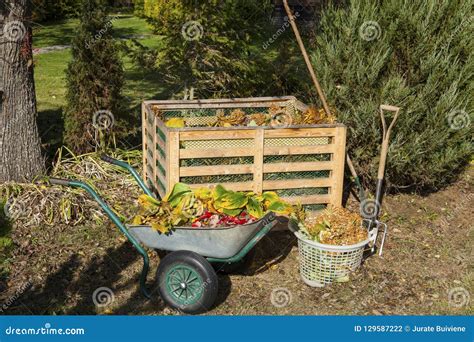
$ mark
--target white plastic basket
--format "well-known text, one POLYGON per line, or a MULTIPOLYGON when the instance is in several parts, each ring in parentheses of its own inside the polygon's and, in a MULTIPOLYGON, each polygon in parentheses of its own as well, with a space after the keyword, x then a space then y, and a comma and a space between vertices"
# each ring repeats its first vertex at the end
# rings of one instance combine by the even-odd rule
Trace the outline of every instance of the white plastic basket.
POLYGON ((346 246, 338 246, 323 244, 307 239, 302 233, 298 232, 295 233, 298 239, 298 243, 300 262, 300 273, 303 281, 310 286, 315 287, 323 287, 335 281, 342 281, 347 278, 349 274, 360 266, 365 248, 370 242, 375 243, 378 229, 374 229, 369 232, 369 238, 357 244, 346 246))

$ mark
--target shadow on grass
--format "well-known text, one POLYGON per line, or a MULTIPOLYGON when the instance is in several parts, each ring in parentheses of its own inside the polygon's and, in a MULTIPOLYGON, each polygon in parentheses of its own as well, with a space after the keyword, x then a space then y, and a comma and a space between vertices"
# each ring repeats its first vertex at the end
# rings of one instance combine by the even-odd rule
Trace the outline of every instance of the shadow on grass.
POLYGON ((53 159, 56 152, 62 145, 64 132, 64 121, 63 116, 62 109, 57 109, 55 110, 47 110, 39 112, 37 120, 42 147, 45 152, 47 160, 49 161, 53 159))

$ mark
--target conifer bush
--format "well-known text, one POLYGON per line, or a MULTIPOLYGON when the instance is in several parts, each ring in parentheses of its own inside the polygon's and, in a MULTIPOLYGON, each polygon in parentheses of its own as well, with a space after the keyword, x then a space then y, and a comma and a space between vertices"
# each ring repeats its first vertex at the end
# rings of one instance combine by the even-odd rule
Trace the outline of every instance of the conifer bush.
POLYGON ((112 35, 113 18, 107 16, 105 0, 82 0, 80 23, 72 44, 72 59, 66 72, 67 86, 65 116, 65 130, 64 139, 67 146, 77 153, 88 152, 98 147, 104 147, 116 128, 120 126, 123 115, 123 98, 121 92, 124 81, 123 68, 119 53, 120 49, 119 44, 113 40, 112 35))
POLYGON ((255 44, 270 28, 271 1, 241 0, 220 0, 202 1, 180 0, 144 0, 144 14, 152 25, 155 32, 164 36, 164 43, 158 52, 155 65, 163 74, 163 80, 177 89, 194 88, 195 97, 252 96, 263 87, 268 87, 266 74, 263 70, 265 62, 259 46, 255 44))
POLYGON ((348 143, 349 151, 366 184, 371 185, 375 184, 381 138, 381 129, 378 106, 383 103, 396 105, 402 108, 400 117, 394 130, 388 158, 387 180, 392 187, 400 189, 436 189, 454 180, 472 158, 473 84, 473 37, 472 2, 459 0, 421 0, 417 1, 377 0, 350 0, 346 6, 336 8, 331 6, 324 11, 316 36, 313 40, 312 58, 330 103, 337 111, 340 120, 348 125, 348 143))

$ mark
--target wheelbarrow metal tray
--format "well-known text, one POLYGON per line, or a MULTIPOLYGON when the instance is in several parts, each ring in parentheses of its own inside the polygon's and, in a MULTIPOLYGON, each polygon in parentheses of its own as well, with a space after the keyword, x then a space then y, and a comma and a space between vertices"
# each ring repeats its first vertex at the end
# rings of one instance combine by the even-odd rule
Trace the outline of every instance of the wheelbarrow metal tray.
POLYGON ((175 227, 169 235, 161 234, 149 226, 129 226, 129 230, 132 235, 144 245, 150 248, 170 251, 187 250, 192 251, 204 256, 214 258, 225 259, 233 257, 270 221, 267 216, 251 224, 231 226, 232 227, 212 228, 175 227))

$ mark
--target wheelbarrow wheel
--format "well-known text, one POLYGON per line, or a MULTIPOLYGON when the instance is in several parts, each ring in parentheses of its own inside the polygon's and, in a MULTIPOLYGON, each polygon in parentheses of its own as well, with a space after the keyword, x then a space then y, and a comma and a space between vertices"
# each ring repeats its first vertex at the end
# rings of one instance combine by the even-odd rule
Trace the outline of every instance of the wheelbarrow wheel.
POLYGON ((195 314, 206 312, 210 309, 216 300, 218 289, 218 279, 216 273, 213 268, 207 260, 199 254, 189 251, 176 251, 165 256, 162 260, 157 270, 156 279, 157 286, 160 296, 167 305, 184 313, 195 314))
POLYGON ((241 274, 246 272, 252 263, 255 258, 256 252, 256 248, 252 248, 240 261, 233 263, 223 263, 219 262, 217 263, 213 263, 213 266, 216 272, 227 274, 241 274))

